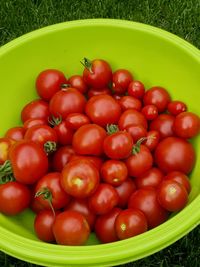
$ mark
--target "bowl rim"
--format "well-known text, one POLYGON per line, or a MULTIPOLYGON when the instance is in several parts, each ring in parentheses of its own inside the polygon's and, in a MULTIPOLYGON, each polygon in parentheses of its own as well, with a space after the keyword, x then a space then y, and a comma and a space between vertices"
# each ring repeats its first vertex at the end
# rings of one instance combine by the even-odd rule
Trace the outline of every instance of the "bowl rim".
MULTIPOLYGON (((15 257, 31 262, 48 266, 63 266, 67 264, 71 266, 110 266, 110 264, 118 264, 139 259, 156 252, 171 244, 182 237, 197 226, 200 222, 200 194, 187 206, 175 216, 157 227, 143 234, 126 240, 114 242, 114 243, 75 247, 71 246, 63 246, 45 243, 29 239, 18 235, 0 226, 0 235, 1 233, 0 246, 1 250, 15 257)), ((0 47, 0 57, 16 47, 30 40, 51 32, 71 28, 90 26, 107 26, 128 28, 153 34, 171 42, 175 45, 180 47, 190 54, 194 59, 200 63, 200 51, 196 47, 179 37, 162 29, 142 23, 124 20, 110 19, 84 19, 64 22, 44 27, 25 34, 0 47)), ((0 222, 4 216, 0 214, 0 222)))

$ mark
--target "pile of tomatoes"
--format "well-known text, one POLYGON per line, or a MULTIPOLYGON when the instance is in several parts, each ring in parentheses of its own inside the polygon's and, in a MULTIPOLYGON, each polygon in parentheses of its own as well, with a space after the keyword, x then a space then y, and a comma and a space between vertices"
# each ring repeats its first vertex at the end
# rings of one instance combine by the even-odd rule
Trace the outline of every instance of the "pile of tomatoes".
POLYGON ((85 58, 82 64, 85 66, 82 75, 73 75, 68 80, 61 71, 54 69, 48 69, 41 72, 36 79, 36 88, 39 98, 27 104, 21 111, 22 126, 10 128, 0 140, 0 211, 7 215, 15 215, 30 207, 36 214, 34 224, 35 233, 40 240, 66 245, 83 245, 87 240, 91 231, 95 232, 99 240, 103 243, 113 242, 135 236, 155 227, 167 220, 171 212, 176 212, 184 208, 187 203, 191 188, 190 181, 188 176, 195 165, 195 151, 189 139, 199 134, 200 128, 200 118, 195 114, 188 111, 186 104, 180 101, 173 101, 165 88, 158 86, 145 90, 143 83, 134 79, 132 73, 126 69, 119 69, 113 72, 108 62, 97 59, 91 61, 85 58))

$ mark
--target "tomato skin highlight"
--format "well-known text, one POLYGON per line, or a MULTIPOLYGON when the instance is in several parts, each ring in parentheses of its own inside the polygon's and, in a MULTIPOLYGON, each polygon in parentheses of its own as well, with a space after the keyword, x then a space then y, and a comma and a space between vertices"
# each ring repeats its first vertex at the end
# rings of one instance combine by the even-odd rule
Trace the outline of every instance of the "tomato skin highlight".
POLYGON ((113 74, 112 81, 113 81, 112 85, 112 89, 115 93, 120 94, 124 94, 127 90, 130 83, 133 79, 133 76, 128 70, 124 69, 117 69, 113 74))
POLYGON ((87 92, 88 88, 81 75, 74 75, 70 77, 69 80, 69 84, 70 84, 72 88, 76 88, 80 93, 85 94, 87 92))
POLYGON ((136 110, 132 109, 124 111, 120 117, 118 124, 120 130, 124 130, 128 127, 130 126, 141 125, 146 129, 147 129, 147 121, 144 115, 140 112, 136 110))
POLYGON ((11 128, 6 132, 5 137, 8 138, 9 138, 15 141, 19 141, 24 139, 25 129, 22 127, 13 127, 11 128))
POLYGON ((186 104, 180 101, 173 101, 169 102, 169 103, 167 107, 167 111, 168 109, 169 113, 175 116, 181 113, 181 112, 185 112, 187 109, 187 108, 186 104))
POLYGON ((0 185, 0 212, 1 212, 7 215, 16 215, 20 213, 25 210, 29 206, 31 199, 31 193, 27 186, 20 183, 16 181, 11 181, 13 182, 9 182, 0 185))
POLYGON ((90 122, 89 118, 84 114, 80 113, 70 113, 67 117, 65 121, 66 121, 67 128, 68 127, 70 128, 68 129, 76 130, 82 126, 86 124, 89 124, 90 122))
POLYGON ((190 181, 188 176, 181 172, 175 171, 168 173, 164 178, 164 180, 171 180, 175 181, 185 187, 185 188, 188 193, 189 194, 191 190, 191 188, 190 181))
POLYGON ((137 176, 134 181, 135 181, 137 188, 148 187, 153 187, 157 188, 160 184, 162 181, 164 177, 164 174, 158 168, 154 167, 144 173, 140 176, 137 176))
POLYGON ((131 82, 130 83, 128 87, 128 95, 132 96, 138 99, 142 99, 145 93, 145 89, 144 85, 141 81, 137 81, 135 80, 131 82))

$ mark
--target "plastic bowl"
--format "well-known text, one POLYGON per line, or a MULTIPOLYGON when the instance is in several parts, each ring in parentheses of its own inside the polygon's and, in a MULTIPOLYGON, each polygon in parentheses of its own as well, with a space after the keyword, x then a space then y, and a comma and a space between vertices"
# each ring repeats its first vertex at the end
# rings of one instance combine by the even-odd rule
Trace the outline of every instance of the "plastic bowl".
MULTIPOLYGON (((138 23, 117 20, 97 19, 62 23, 44 28, 25 35, 7 44, 0 49, 0 91, 1 107, 0 112, 1 124, 0 135, 4 134, 7 128, 20 124, 20 111, 26 102, 36 98, 35 87, 35 78, 40 71, 47 68, 57 68, 65 72, 67 76, 77 73, 82 73, 82 67, 79 61, 84 57, 105 59, 110 62, 114 70, 118 68, 127 68, 132 71, 136 79, 142 80, 147 88, 157 84, 167 88, 171 94, 173 99, 178 99, 186 102, 192 112, 200 113, 199 101, 200 97, 199 83, 200 79, 199 71, 200 67, 200 53, 198 49, 176 36, 160 29, 138 23)), ((108 244, 98 244, 93 234, 90 239, 88 246, 77 247, 56 245, 43 243, 36 238, 33 229, 34 214, 30 211, 26 211, 18 216, 14 217, 0 216, 0 246, 1 250, 20 259, 42 265, 55 267, 60 266, 111 266, 139 259, 156 252, 169 245, 186 234, 199 224, 200 220, 200 139, 198 136, 193 142, 197 152, 197 163, 191 175, 192 189, 189 204, 180 212, 161 225, 143 234, 129 239, 108 244)))

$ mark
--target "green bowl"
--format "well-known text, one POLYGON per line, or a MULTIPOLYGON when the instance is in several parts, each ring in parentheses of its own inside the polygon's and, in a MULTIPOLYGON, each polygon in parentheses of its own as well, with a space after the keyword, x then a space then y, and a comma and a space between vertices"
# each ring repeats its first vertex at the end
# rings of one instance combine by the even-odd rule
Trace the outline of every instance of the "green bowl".
MULTIPOLYGON (((81 74, 83 69, 79 61, 84 57, 92 59, 99 58, 107 60, 111 63, 113 69, 124 68, 131 70, 135 78, 144 82, 146 88, 156 85, 166 87, 174 100, 178 99, 187 102, 190 111, 200 113, 200 107, 199 103, 200 95, 199 85, 200 81, 200 53, 198 49, 176 36, 160 29, 142 24, 126 21, 103 19, 94 19, 62 23, 44 28, 25 35, 7 44, 0 49, 0 97, 1 101, 0 118, 3 118, 0 131, 1 137, 7 129, 20 124, 20 111, 27 102, 37 97, 35 90, 35 78, 40 71, 47 68, 56 68, 62 70, 68 77, 76 73, 81 74)), ((34 214, 29 210, 15 217, 0 216, 0 246, 1 250, 20 259, 42 265, 55 267, 60 266, 111 266, 139 259, 156 252, 171 244, 186 234, 199 224, 200 220, 200 140, 198 136, 193 142, 197 152, 197 163, 191 175, 192 190, 190 196, 188 205, 180 212, 161 225, 143 234, 129 239, 108 244, 98 244, 95 234, 91 236, 87 246, 77 247, 65 246, 43 243, 36 238, 33 229, 34 214)))

